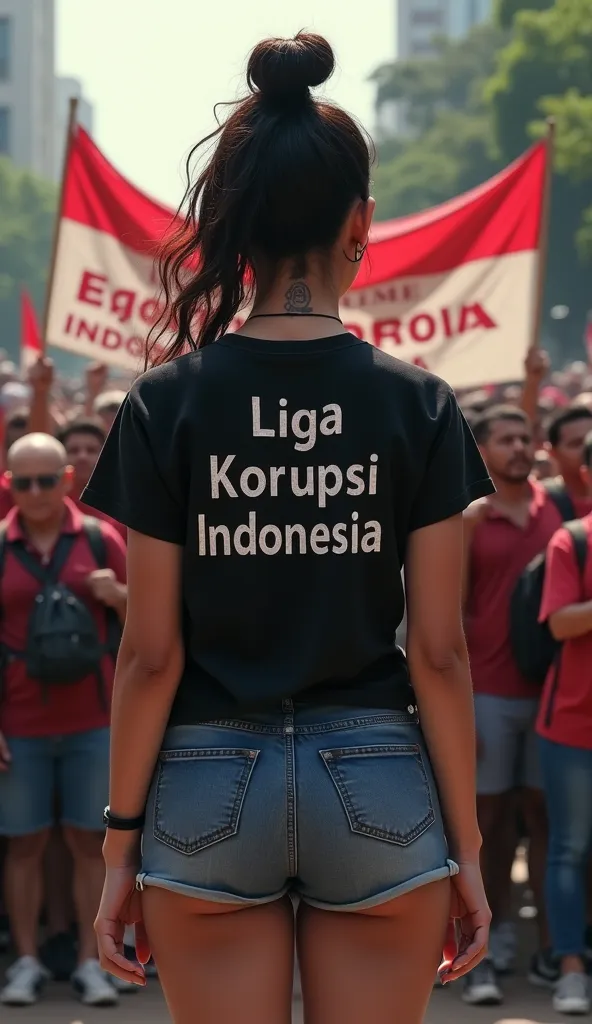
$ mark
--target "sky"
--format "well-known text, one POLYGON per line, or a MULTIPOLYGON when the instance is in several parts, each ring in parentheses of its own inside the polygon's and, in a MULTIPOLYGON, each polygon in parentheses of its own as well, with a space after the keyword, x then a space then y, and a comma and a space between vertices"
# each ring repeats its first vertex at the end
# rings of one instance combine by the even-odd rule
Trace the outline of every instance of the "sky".
POLYGON ((393 58, 395 35, 394 0, 299 0, 294 5, 287 0, 57 0, 57 73, 82 79, 85 94, 95 107, 94 138, 114 165, 141 189, 175 207, 183 194, 182 173, 184 159, 192 145, 215 127, 213 108, 217 102, 235 99, 243 89, 247 53, 256 42, 269 35, 289 36, 304 28, 326 35, 336 52, 338 68, 324 92, 354 113, 372 131, 374 87, 366 80, 375 67, 393 58))

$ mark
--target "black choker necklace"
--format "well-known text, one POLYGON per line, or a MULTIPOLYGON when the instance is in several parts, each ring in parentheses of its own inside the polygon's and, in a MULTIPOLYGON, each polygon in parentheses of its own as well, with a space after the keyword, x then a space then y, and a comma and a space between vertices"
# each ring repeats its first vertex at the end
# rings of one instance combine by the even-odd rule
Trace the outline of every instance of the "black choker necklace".
POLYGON ((262 318, 289 317, 295 317, 299 318, 308 317, 316 317, 334 320, 342 324, 344 324, 340 317, 332 315, 324 314, 289 312, 281 312, 283 313, 257 314, 250 315, 247 319, 247 323, 251 319, 262 318))

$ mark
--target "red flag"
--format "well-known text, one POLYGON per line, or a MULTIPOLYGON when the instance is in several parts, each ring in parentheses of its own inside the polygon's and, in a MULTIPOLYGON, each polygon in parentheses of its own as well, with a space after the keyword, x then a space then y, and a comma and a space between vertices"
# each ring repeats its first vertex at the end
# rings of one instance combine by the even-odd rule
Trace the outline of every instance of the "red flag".
MULTIPOLYGON (((453 387, 470 387, 522 378, 524 355, 533 335, 547 146, 540 142, 498 175, 472 191, 421 214, 376 224, 357 281, 344 299, 341 311, 348 330, 404 360, 418 363, 446 378, 453 387)), ((80 354, 135 370, 141 365, 146 335, 156 313, 156 281, 152 259, 175 217, 173 211, 146 196, 116 171, 81 127, 76 128, 66 174, 58 251, 50 305, 48 343, 80 354)))
POLYGON ((43 348, 39 326, 34 305, 28 292, 24 289, 21 294, 21 342, 20 346, 21 360, 21 371, 25 377, 27 371, 43 353, 43 348))

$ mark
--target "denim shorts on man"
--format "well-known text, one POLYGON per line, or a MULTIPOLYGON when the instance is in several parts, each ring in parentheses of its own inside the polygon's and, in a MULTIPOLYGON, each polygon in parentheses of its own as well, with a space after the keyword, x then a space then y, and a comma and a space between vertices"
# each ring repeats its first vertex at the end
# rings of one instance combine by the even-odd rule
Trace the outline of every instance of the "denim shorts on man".
POLYGON ((414 707, 402 712, 347 708, 295 708, 291 700, 284 700, 281 711, 170 729, 166 735, 149 794, 139 887, 151 885, 207 900, 252 905, 273 901, 288 892, 319 908, 348 911, 370 908, 424 884, 448 877, 458 869, 449 859, 436 787, 414 707))
POLYGON ((56 819, 56 806, 58 813, 58 819, 62 824, 85 830, 101 831, 103 827, 103 810, 108 801, 109 771, 109 729, 101 728, 93 730, 60 736, 15 738, 7 737, 11 759, 8 769, 0 774, 0 835, 16 837, 34 834, 52 826, 56 819))

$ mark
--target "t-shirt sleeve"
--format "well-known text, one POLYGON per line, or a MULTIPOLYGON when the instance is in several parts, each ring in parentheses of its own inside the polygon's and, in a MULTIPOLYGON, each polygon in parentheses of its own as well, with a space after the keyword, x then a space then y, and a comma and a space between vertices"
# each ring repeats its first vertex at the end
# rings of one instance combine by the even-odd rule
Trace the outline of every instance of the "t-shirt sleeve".
MULTIPOLYGON (((167 467, 157 458, 152 438, 159 426, 151 421, 150 409, 145 399, 140 399, 137 391, 133 388, 119 411, 89 483, 82 496, 83 502, 105 513, 132 530, 167 542, 184 545, 186 536, 186 511, 174 490, 174 482, 167 478, 167 467)), ((166 431, 166 424, 160 424, 160 431, 166 431)))
POLYGON ((428 456, 423 477, 421 481, 412 507, 409 528, 412 531, 440 522, 461 512, 474 500, 494 492, 495 490, 474 438, 452 392, 449 391, 439 413, 435 435, 428 456))
POLYGON ((567 530, 560 528, 553 536, 547 548, 545 563, 545 573, 539 618, 539 622, 546 622, 549 617, 562 608, 581 601, 581 578, 576 559, 573 539, 567 530))

